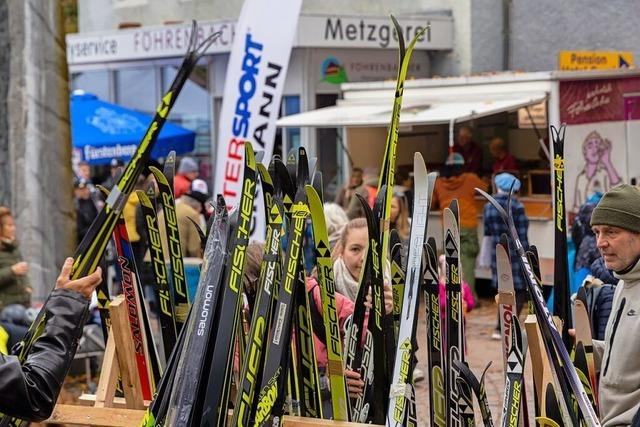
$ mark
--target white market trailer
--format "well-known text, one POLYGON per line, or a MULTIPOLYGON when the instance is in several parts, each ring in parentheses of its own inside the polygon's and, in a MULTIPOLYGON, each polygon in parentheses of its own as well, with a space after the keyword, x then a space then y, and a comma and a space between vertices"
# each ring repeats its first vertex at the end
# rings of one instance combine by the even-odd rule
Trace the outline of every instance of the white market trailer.
MULTIPOLYGON (((474 138, 484 149, 485 165, 490 169, 491 162, 487 149, 488 140, 495 136, 504 138, 513 154, 526 165, 527 171, 523 171, 526 192, 521 196, 530 218, 529 240, 538 247, 542 262, 544 281, 550 283, 552 276, 553 241, 552 206, 550 191, 551 175, 540 170, 550 168, 551 164, 541 149, 543 139, 548 137, 547 125, 567 124, 565 144, 566 202, 568 211, 575 211, 593 191, 604 191, 619 182, 632 182, 640 176, 640 162, 633 162, 640 152, 640 70, 608 70, 604 71, 560 71, 525 73, 503 73, 465 77, 420 79, 407 81, 405 85, 397 158, 398 167, 410 164, 413 152, 421 151, 431 169, 442 164, 455 137, 455 125, 468 125, 474 129, 474 138), (537 123, 538 136, 531 122, 537 123)), ((356 166, 379 168, 394 99, 395 81, 348 83, 341 85, 342 98, 333 106, 281 118, 278 122, 279 127, 341 128, 344 142, 356 166)), ((434 212, 428 231, 438 238, 441 234, 440 214, 434 212)), ((486 276, 487 272, 478 271, 479 276, 486 276)), ((342 170, 346 179, 349 170, 342 170)), ((481 223, 478 230, 482 237, 481 223)))

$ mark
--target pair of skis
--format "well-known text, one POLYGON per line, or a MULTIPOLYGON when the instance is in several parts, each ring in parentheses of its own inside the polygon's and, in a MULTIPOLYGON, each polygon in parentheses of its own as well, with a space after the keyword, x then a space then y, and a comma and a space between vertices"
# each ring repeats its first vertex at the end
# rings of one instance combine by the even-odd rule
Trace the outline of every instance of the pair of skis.
POLYGON ((428 175, 421 153, 414 153, 414 176, 415 184, 413 220, 411 226, 408 255, 404 275, 405 281, 402 298, 401 312, 391 387, 389 407, 386 418, 386 425, 400 426, 406 424, 409 412, 411 398, 413 394, 412 377, 413 373, 417 323, 417 311, 422 280, 422 261, 432 193, 435 182, 435 174, 428 175))

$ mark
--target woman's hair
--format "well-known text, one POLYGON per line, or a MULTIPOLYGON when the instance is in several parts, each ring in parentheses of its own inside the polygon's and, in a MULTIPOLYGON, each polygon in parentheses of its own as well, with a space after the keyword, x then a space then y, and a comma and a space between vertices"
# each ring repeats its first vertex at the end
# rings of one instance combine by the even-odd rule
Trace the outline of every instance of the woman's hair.
POLYGON ((397 200, 400 207, 397 219, 393 226, 397 231, 401 239, 404 240, 408 239, 410 234, 410 228, 408 210, 408 205, 406 199, 404 195, 394 194, 393 198, 397 200))
POLYGON ((353 219, 347 223, 344 227, 339 240, 334 249, 332 253, 332 260, 334 261, 342 255, 345 246, 347 241, 350 230, 362 228, 366 228, 367 224, 366 219, 361 217, 353 219))
POLYGON ((260 269, 263 257, 264 244, 259 242, 252 242, 247 246, 245 258, 246 258, 245 267, 243 273, 243 284, 246 291, 249 294, 255 295, 257 288, 260 275, 260 269))
POLYGON ((343 208, 339 205, 335 203, 325 203, 323 208, 325 217, 326 223, 327 234, 330 236, 335 233, 341 231, 349 221, 348 217, 345 212, 343 208))

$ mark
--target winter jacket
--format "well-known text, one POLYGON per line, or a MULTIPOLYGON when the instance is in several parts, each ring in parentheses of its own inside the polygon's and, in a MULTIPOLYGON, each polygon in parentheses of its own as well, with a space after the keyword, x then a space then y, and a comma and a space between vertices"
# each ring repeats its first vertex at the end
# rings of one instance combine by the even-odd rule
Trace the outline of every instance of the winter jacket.
POLYGON ((604 283, 613 285, 617 284, 618 280, 606 266, 602 257, 598 257, 597 259, 593 261, 590 267, 591 275, 600 280, 604 283))
MULTIPOLYGON (((336 292, 335 294, 336 304, 336 311, 340 328, 341 340, 343 343, 345 333, 344 326, 347 319, 354 314, 354 303, 341 294, 336 292)), ((320 288, 315 278, 309 277, 306 283, 306 288, 309 295, 313 297, 313 302, 318 311, 312 311, 312 316, 315 315, 322 323, 323 306, 322 304, 320 288)), ((316 353, 317 363, 320 368, 326 367, 328 359, 325 341, 319 338, 318 335, 324 336, 324 328, 319 332, 317 327, 314 327, 314 345, 316 353)))
POLYGON ((19 304, 27 306, 30 304, 30 289, 28 275, 19 276, 15 275, 11 269, 12 265, 24 261, 16 243, 11 243, 4 241, 0 241, 0 310, 7 305, 12 304, 19 304))
POLYGON ((64 379, 69 369, 89 313, 89 301, 79 293, 66 289, 55 289, 44 307, 46 322, 42 335, 35 341, 25 362, 21 364, 16 356, 0 356, 0 412, 23 419, 38 421, 48 418, 53 410, 64 379))
POLYGON ((174 198, 177 199, 189 191, 191 186, 191 181, 185 176, 181 174, 176 174, 173 181, 174 193, 174 198))
POLYGON ((640 261, 630 271, 622 274, 613 273, 619 280, 614 295, 611 314, 608 321, 604 341, 593 340, 597 366, 600 366, 599 384, 599 405, 601 422, 603 427, 630 425, 640 406, 640 338, 640 281, 640 261))
POLYGON ((176 213, 182 248, 183 257, 191 257, 202 258, 202 253, 200 236, 193 222, 200 225, 202 222, 201 215, 194 209, 186 203, 176 203, 176 213))
POLYGON ((453 199, 458 199, 459 205, 460 224, 461 228, 475 228, 478 223, 478 217, 479 211, 475 199, 476 194, 475 187, 486 190, 486 183, 474 173, 463 173, 459 175, 448 177, 439 177, 436 181, 433 194, 432 205, 432 209, 437 210, 443 210, 447 207, 453 199))
MULTIPOLYGON (((472 290, 465 280, 461 282, 462 297, 466 305, 466 310, 463 314, 471 311, 475 306, 475 301, 472 290)), ((439 300, 440 306, 441 316, 444 320, 446 317, 446 285, 444 280, 439 280, 439 300)))
POLYGON ((618 279, 614 277, 610 270, 608 270, 604 264, 603 258, 599 256, 591 265, 591 270, 592 276, 602 281, 603 285, 599 288, 591 305, 589 308, 594 339, 604 340, 607 323, 611 313, 616 284, 618 283, 618 279))
POLYGON ((82 241, 85 235, 88 231, 91 225, 98 214, 98 211, 94 202, 91 198, 87 199, 75 199, 76 215, 76 229, 78 242, 82 241))

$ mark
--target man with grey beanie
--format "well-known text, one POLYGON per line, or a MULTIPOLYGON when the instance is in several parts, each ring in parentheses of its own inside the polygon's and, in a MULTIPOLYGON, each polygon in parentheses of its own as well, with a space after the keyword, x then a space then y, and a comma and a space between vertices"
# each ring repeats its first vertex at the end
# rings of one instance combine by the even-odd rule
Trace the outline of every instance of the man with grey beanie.
POLYGON ((622 184, 611 189, 602 198, 593 211, 590 223, 594 232, 598 248, 603 257, 606 267, 614 272, 614 276, 620 280, 615 291, 611 314, 607 324, 604 341, 593 340, 596 363, 600 370, 599 379, 599 410, 602 427, 630 425, 640 406, 640 190, 633 186, 622 184))
POLYGON ((173 183, 174 187, 174 198, 177 199, 189 191, 192 181, 199 177, 199 167, 197 161, 191 157, 183 157, 181 160, 173 183))

